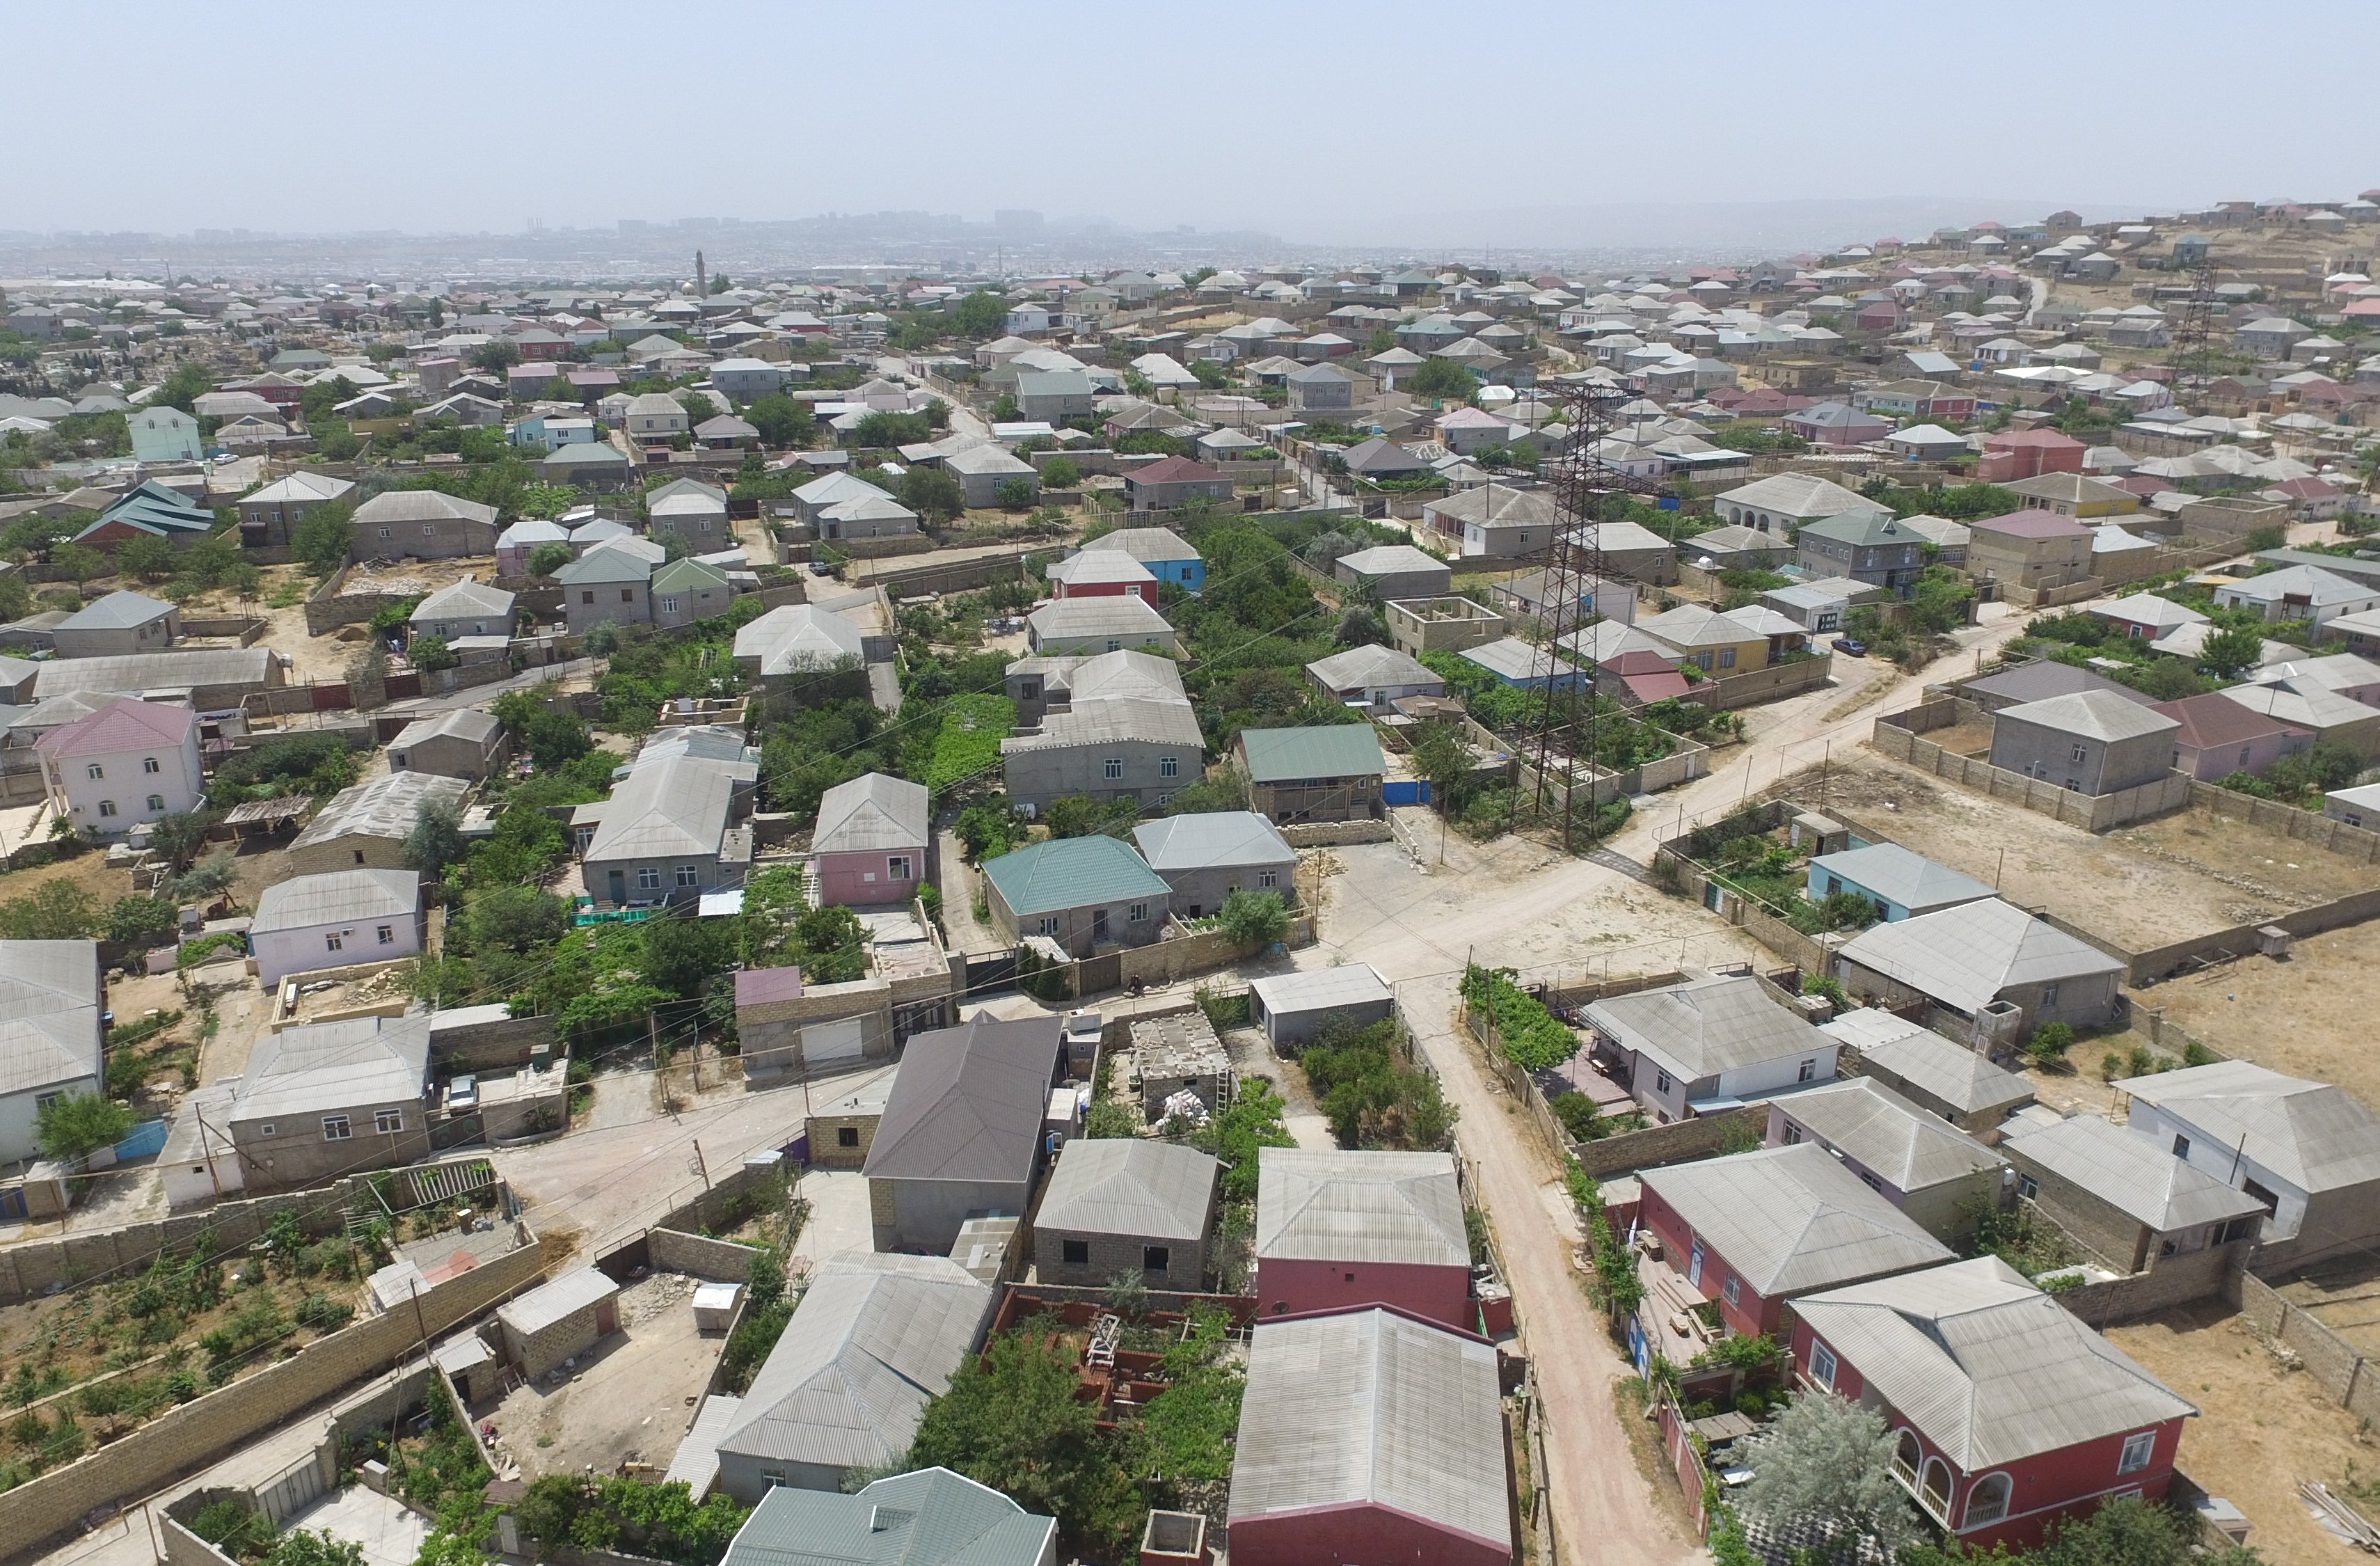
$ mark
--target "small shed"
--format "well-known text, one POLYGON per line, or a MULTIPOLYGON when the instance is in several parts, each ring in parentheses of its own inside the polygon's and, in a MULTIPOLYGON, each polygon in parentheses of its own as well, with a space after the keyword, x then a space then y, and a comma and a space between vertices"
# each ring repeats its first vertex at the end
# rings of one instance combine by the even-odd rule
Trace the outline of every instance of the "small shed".
POLYGON ((1262 1029, 1277 1052, 1293 1053, 1321 1033, 1332 1022, 1342 1018, 1363 1026, 1390 1017, 1393 1009, 1393 991, 1367 964, 1350 964, 1340 966, 1257 978, 1250 987, 1250 1021, 1262 1029))
POLYGON ((1188 1293, 1201 1289, 1220 1166, 1213 1157, 1192 1148, 1138 1137, 1076 1139, 1063 1147, 1034 1223, 1034 1260, 1040 1281, 1098 1286, 1121 1274, 1138 1278, 1148 1288, 1188 1293))
POLYGON ((565 1362, 592 1350, 603 1338, 617 1330, 618 1284, 591 1266, 567 1272, 515 1299, 497 1312, 506 1361, 524 1378, 536 1380, 565 1362))
POLYGON ((440 1344, 432 1353, 433 1359, 452 1381, 456 1391, 467 1404, 475 1404, 496 1395, 501 1390, 502 1364, 489 1346, 477 1333, 465 1331, 440 1344))
POLYGON ((709 1281, 698 1284, 694 1294, 693 1306, 698 1330, 725 1332, 730 1327, 745 1285, 732 1282, 709 1281))
POLYGON ((1190 1091, 1210 1112, 1220 1108, 1232 1078, 1230 1056, 1206 1015, 1193 1010, 1181 1014, 1133 1020, 1130 1036, 1143 1111, 1154 1122, 1162 1114, 1162 1106, 1176 1093, 1190 1091))

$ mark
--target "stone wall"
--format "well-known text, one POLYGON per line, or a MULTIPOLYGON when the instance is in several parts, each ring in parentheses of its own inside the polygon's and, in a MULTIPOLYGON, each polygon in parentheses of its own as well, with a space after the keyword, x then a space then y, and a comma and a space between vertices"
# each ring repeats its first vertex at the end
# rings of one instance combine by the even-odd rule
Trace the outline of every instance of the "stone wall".
POLYGON ((667 1229, 655 1229, 647 1232, 648 1261, 652 1269, 681 1273, 709 1281, 741 1284, 748 1281, 752 1260, 759 1253, 753 1247, 667 1229))
POLYGON ((2252 1273, 2239 1274, 2241 1317, 2258 1335, 2290 1350, 2322 1388, 2351 1414, 2367 1422, 2380 1418, 2380 1373, 2355 1348, 2252 1273))
POLYGON ((2136 986, 2168 976, 2198 958, 2252 953, 2258 950, 2260 929, 2269 924, 2299 937, 2367 922, 2380 916, 2380 890, 2350 893, 2334 901, 2277 915, 2271 918, 2201 934, 2175 943, 2125 955, 2131 966, 2127 981, 2136 986))
POLYGON ((460 1026, 435 1027, 431 1035, 433 1074, 441 1076, 526 1066, 533 1046, 557 1044, 552 1016, 498 1018, 460 1026))
POLYGON ((2380 863, 2380 832, 2350 826, 2341 820, 2198 782, 2192 787, 2192 803, 2221 817, 2240 819, 2360 864, 2380 863))
POLYGON ((2180 1304, 2228 1293, 2242 1271, 2252 1243, 2242 1241, 2168 1258, 2153 1258, 2149 1270, 2064 1292, 2056 1296, 2079 1318, 2097 1329, 2180 1304))
POLYGON ((1695 684, 1685 698, 1715 712, 1781 698, 1832 681, 1832 654, 1824 653, 1725 676, 1706 678, 1695 684))
POLYGON ((1385 842, 1391 839, 1391 829, 1386 820, 1363 819, 1346 821, 1295 823, 1278 828, 1286 842, 1294 848, 1303 848, 1385 842))
POLYGON ((1898 722, 1903 714, 1888 714, 1876 720, 1869 744, 1879 755, 2095 833, 2187 807, 2192 803, 2194 782, 2185 773, 2172 771, 2155 782, 2107 795, 2089 795, 1991 765, 1987 760, 1960 755, 1923 739, 1898 722))
POLYGON ((1586 1173, 1599 1180, 1640 1170, 1694 1160, 1716 1155, 1733 1132, 1739 1141, 1748 1135, 1755 1143, 1765 1135, 1768 1108, 1764 1100, 1715 1115, 1700 1116, 1577 1145, 1574 1155, 1586 1173))

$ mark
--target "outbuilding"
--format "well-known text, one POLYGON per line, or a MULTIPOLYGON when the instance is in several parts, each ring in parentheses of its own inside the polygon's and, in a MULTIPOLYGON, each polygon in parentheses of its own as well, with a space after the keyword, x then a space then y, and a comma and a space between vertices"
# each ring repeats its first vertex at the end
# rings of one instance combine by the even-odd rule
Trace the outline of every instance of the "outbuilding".
POLYGON ((538 1380, 570 1360, 592 1351, 603 1339, 618 1329, 618 1284, 589 1265, 565 1273, 511 1301, 496 1313, 506 1360, 521 1377, 538 1380))
POLYGON ((1393 990, 1368 964, 1354 963, 1264 977, 1253 980, 1249 989, 1251 1024, 1262 1029, 1276 1052, 1293 1055, 1333 1024, 1342 1020, 1362 1027, 1391 1016, 1394 1007, 1393 990))
POLYGON ((1272 1317, 1384 1305, 1449 1327, 1468 1330, 1476 1321, 1476 1307, 1470 1295, 1470 1252, 1454 1159, 1451 1153, 1267 1147, 1258 1149, 1258 1196, 1254 1244, 1259 1311, 1272 1317))
POLYGON ((1135 1278, 1153 1292, 1196 1293, 1203 1288, 1220 1165, 1213 1157, 1190 1147, 1137 1137, 1074 1138, 1065 1144, 1050 1178, 1033 1225, 1034 1263, 1039 1282, 1103 1287, 1119 1276, 1135 1278))

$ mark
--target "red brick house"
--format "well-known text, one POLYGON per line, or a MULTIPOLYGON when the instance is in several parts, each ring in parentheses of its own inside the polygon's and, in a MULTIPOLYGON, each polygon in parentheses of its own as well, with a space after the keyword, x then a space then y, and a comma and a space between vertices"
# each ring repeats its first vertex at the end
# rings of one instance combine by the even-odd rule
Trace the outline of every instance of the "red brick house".
POLYGON ((1477 1310, 1470 1296, 1470 1253, 1452 1157, 1445 1153, 1331 1150, 1265 1147, 1259 1151, 1259 1190, 1254 1244, 1260 1312, 1267 1317, 1385 1305, 1458 1329, 1472 1329, 1477 1310))
POLYGON ((1716 1301, 1730 1334, 1786 1336, 1786 1302, 1807 1293, 1948 1262, 1955 1255, 1813 1141, 1643 1171, 1639 1223, 1659 1239, 1665 1263, 1705 1300, 1716 1301))
POLYGON ((1981 482, 2000 483, 2052 473, 2080 473, 2086 444, 2049 427, 1986 435, 1976 476, 1981 482))
POLYGON ((2130 1495, 2160 1501, 2169 1486, 2183 1420, 2198 1411, 1998 1258, 1985 1256, 1815 1294, 1797 1300, 1791 1354, 1802 1384, 1879 1409, 1896 1438, 1895 1472, 1925 1514, 1964 1548, 2032 1549, 2059 1516, 2088 1513, 2109 1498, 2130 1495))
POLYGON ((1062 600, 1134 595, 1139 597, 1152 609, 1157 608, 1158 593, 1157 578, 1149 569, 1124 551, 1087 549, 1049 567, 1048 575, 1055 599, 1062 600))

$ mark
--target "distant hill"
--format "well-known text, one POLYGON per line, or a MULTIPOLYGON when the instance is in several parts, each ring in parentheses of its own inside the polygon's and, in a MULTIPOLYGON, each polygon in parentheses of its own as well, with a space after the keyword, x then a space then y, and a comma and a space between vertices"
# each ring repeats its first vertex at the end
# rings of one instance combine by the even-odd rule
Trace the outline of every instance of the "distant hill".
MULTIPOLYGON (((1391 212, 1313 225, 1319 231, 1296 234, 1298 243, 1448 248, 1463 256, 1484 249, 1734 249, 1782 251, 1818 249, 1889 236, 1910 239, 1946 225, 1961 225, 1990 219, 2009 223, 2036 220, 2070 203, 2046 198, 1932 197, 1785 200, 1765 202, 1622 203, 1531 206, 1454 212, 1391 212)), ((2087 221, 2137 215, 2151 207, 2118 207, 2076 208, 2087 221)))

